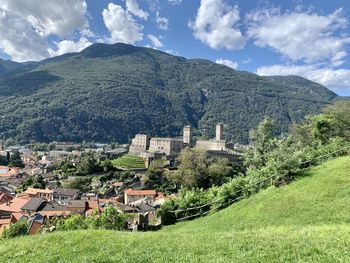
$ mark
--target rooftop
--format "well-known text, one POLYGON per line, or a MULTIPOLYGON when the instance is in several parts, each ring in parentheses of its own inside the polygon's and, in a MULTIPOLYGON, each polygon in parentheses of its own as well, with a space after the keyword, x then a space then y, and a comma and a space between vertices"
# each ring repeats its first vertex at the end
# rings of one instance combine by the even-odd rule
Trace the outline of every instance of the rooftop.
POLYGON ((46 201, 46 200, 42 198, 30 198, 28 202, 23 206, 22 205, 21 210, 28 210, 37 211, 41 205, 42 205, 47 202, 46 201))
POLYGON ((20 211, 21 213, 21 208, 29 201, 28 199, 20 198, 17 197, 15 198, 7 204, 7 203, 0 205, 0 211, 15 212, 19 213, 20 211))
POLYGON ((47 189, 30 188, 29 188, 25 191, 25 193, 35 195, 38 193, 51 194, 53 193, 53 190, 47 189))
POLYGON ((79 193, 79 190, 77 189, 60 188, 59 188, 55 189, 53 189, 53 193, 59 195, 69 196, 73 196, 79 193))
POLYGON ((127 189, 124 193, 128 195, 135 196, 151 195, 154 196, 156 195, 156 191, 154 190, 139 190, 131 189, 127 189))

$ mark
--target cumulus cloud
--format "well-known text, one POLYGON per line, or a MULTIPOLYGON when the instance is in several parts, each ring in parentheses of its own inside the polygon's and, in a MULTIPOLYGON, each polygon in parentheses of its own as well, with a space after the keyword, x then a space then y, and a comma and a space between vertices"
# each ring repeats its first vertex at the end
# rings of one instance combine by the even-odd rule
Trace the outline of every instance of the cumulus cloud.
POLYGON ((78 0, 73 2, 68 0, 57 1, 53 0, 47 0, 43 1, 37 0, 2 0, 0 3, 0 48, 14 60, 19 62, 31 60, 39 60, 50 56, 48 49, 48 37, 54 35, 59 38, 63 38, 68 36, 76 30, 81 30, 87 27, 87 22, 86 18, 87 10, 86 4, 84 0, 78 0))
POLYGON ((271 66, 267 66, 261 67, 257 69, 257 74, 266 76, 277 75, 297 75, 302 76, 306 78, 321 84, 334 91, 340 94, 346 92, 350 92, 350 70, 346 69, 335 69, 328 67, 324 67, 317 65, 273 65, 271 66))
POLYGON ((294 61, 301 60, 307 63, 312 63, 322 61, 328 61, 335 66, 343 64, 345 56, 347 56, 346 45, 350 43, 350 37, 342 35, 337 35, 337 31, 344 29, 348 25, 348 21, 343 15, 342 8, 328 15, 320 15, 308 12, 304 13, 298 11, 281 13, 281 9, 273 8, 272 9, 260 10, 254 11, 247 15, 247 23, 249 24, 247 34, 253 40, 255 45, 261 47, 269 47, 286 57, 294 61))
POLYGON ((123 42, 132 44, 143 39, 143 35, 142 30, 143 30, 143 26, 137 23, 133 18, 128 11, 124 10, 120 5, 112 4, 114 3, 109 3, 107 9, 104 9, 102 13, 103 19, 106 26, 109 31, 111 36, 108 40, 110 42, 123 42))
POLYGON ((167 18, 163 17, 160 16, 158 10, 156 13, 156 23, 158 28, 164 30, 168 30, 169 22, 169 20, 167 18))
POLYGON ((128 11, 134 15, 142 19, 147 20, 149 15, 148 13, 140 8, 138 3, 137 0, 126 0, 126 6, 128 11))
POLYGON ((195 20, 189 22, 189 26, 193 31, 194 37, 214 49, 218 49, 223 48, 231 50, 236 49, 242 49, 245 44, 245 40, 237 24, 240 18, 238 6, 231 6, 224 0, 201 0, 200 4, 195 20))
POLYGON ((79 52, 92 44, 87 38, 83 37, 78 40, 79 41, 65 40, 55 43, 57 50, 49 49, 50 56, 56 56, 61 55, 67 53, 75 52, 79 52))
POLYGON ((164 47, 164 46, 160 39, 155 36, 151 34, 148 34, 147 36, 150 41, 151 41, 153 46, 156 48, 160 48, 164 47))
POLYGON ((237 69, 238 67, 238 63, 227 59, 225 59, 219 58, 221 59, 217 59, 215 62, 218 64, 221 64, 229 67, 233 69, 237 69))

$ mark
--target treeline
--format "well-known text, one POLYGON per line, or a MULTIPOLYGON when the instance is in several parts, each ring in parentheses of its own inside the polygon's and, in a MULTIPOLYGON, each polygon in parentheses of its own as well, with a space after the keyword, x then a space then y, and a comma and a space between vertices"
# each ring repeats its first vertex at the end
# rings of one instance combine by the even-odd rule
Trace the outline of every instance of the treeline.
POLYGON ((179 220, 194 218, 211 212, 224 207, 239 199, 245 198, 272 185, 279 186, 287 184, 300 175, 302 170, 323 161, 328 157, 342 155, 350 152, 350 102, 340 101, 326 108, 322 114, 306 117, 303 123, 291 125, 288 133, 284 136, 275 136, 275 120, 266 117, 249 135, 252 142, 252 147, 244 153, 246 173, 233 179, 219 187, 215 186, 206 190, 197 188, 183 188, 178 197, 166 202, 158 211, 158 215, 161 216, 163 224, 172 224, 179 220))

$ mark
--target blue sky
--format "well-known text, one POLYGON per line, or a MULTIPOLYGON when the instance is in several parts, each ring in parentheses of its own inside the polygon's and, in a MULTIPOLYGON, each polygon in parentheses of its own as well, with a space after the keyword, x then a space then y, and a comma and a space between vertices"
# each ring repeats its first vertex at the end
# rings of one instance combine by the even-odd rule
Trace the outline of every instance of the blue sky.
POLYGON ((104 0, 2 0, 0 4, 0 57, 17 61, 39 60, 69 52, 77 52, 95 42, 113 43, 122 42, 155 48, 170 53, 188 58, 204 58, 240 70, 244 70, 264 75, 301 75, 326 86, 341 95, 350 96, 350 63, 348 58, 350 51, 350 1, 330 0, 318 1, 312 0, 306 1, 298 0, 292 1, 272 0, 268 1, 242 0, 238 1, 226 0, 104 0))

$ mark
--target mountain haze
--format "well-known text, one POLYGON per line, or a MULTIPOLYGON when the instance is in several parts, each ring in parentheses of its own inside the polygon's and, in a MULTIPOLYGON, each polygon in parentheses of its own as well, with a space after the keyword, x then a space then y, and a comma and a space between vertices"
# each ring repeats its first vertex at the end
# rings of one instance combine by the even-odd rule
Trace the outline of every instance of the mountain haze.
POLYGON ((215 124, 219 122, 225 123, 228 138, 236 142, 247 142, 249 130, 253 128, 267 115, 273 117, 278 121, 280 132, 285 131, 290 123, 301 120, 305 115, 319 112, 322 108, 336 99, 337 95, 323 86, 297 76, 276 77, 262 77, 251 73, 234 70, 207 60, 182 58, 152 49, 118 43, 113 45, 95 44, 78 53, 71 53, 37 62, 20 65, 0 62, 0 138, 8 138, 12 137, 21 142, 36 141, 110 141, 127 142, 137 133, 145 133, 162 136, 180 136, 183 125, 191 123, 194 127, 197 135, 213 135, 215 124))

